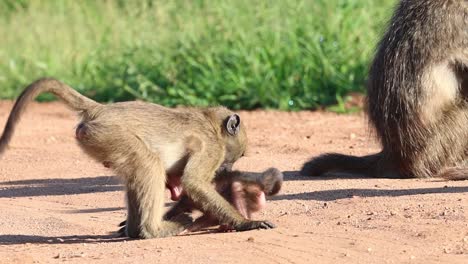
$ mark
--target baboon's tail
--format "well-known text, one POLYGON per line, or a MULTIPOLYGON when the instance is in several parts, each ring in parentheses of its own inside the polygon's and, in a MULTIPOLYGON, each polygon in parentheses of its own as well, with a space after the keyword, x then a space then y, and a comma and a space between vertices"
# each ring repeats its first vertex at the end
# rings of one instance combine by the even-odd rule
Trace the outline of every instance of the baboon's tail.
POLYGON ((328 153, 313 158, 309 161, 304 164, 300 172, 301 175, 314 176, 319 176, 323 174, 328 172, 335 171, 351 173, 357 173, 362 174, 369 177, 375 176, 374 174, 378 165, 379 161, 382 157, 382 153, 379 153, 360 157, 335 153, 328 153))
POLYGON ((78 111, 86 111, 99 105, 98 103, 82 95, 69 86, 53 78, 42 78, 28 85, 18 98, 15 103, 9 116, 2 135, 0 138, 0 155, 5 151, 10 140, 14 132, 15 127, 26 107, 26 106, 40 94, 44 92, 49 92, 60 98, 62 100, 71 108, 78 111))
POLYGON ((468 168, 450 168, 443 171, 439 174, 438 173, 437 177, 443 178, 447 180, 455 181, 464 180, 468 180, 468 168))

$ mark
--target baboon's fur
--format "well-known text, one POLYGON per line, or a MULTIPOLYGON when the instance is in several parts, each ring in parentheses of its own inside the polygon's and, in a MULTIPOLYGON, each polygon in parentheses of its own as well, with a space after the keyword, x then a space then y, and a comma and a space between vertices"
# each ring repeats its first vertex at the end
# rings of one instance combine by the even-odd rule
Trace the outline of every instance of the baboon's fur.
POLYGON ((468 0, 402 0, 397 6, 386 32, 378 45, 374 60, 370 68, 367 90, 367 115, 383 147, 380 153, 359 157, 330 153, 314 158, 305 164, 300 173, 307 175, 318 175, 331 171, 339 171, 356 172, 375 177, 396 177, 400 178, 415 177, 421 178, 438 176, 454 180, 468 179, 467 157, 468 146, 468 0))
POLYGON ((128 208, 126 231, 128 236, 145 238, 162 237, 177 234, 191 223, 191 219, 182 215, 174 219, 163 219, 165 186, 167 175, 177 175, 181 177, 181 183, 188 196, 198 205, 224 222, 229 223, 238 231, 270 227, 268 221, 253 221, 246 219, 215 190, 211 183, 215 175, 215 171, 234 162, 243 155, 247 142, 245 128, 238 115, 223 107, 180 109, 170 109, 154 104, 138 102, 125 102, 102 105, 80 94, 64 83, 50 78, 45 78, 36 81, 29 85, 18 98, 9 117, 0 141, 0 156, 4 152, 13 134, 16 125, 27 104, 42 92, 49 92, 57 96, 71 108, 80 112, 81 120, 76 131, 76 138, 81 148, 94 159, 105 164, 111 164, 114 171, 125 180, 128 208))

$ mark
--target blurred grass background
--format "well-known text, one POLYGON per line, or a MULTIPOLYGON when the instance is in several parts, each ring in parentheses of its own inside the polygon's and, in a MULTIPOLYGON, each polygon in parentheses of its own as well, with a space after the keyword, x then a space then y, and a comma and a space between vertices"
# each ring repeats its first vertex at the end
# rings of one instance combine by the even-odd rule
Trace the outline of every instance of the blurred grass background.
POLYGON ((82 0, 78 1, 42 0, 0 0, 0 99, 14 99, 27 84, 41 76, 52 76, 64 81, 86 95, 103 102, 141 99, 169 106, 182 105, 204 106, 221 104, 236 109, 273 108, 285 110, 314 109, 323 106, 335 105, 335 110, 340 111, 349 92, 363 92, 368 66, 375 46, 391 13, 395 0, 224 0, 109 1, 82 0))

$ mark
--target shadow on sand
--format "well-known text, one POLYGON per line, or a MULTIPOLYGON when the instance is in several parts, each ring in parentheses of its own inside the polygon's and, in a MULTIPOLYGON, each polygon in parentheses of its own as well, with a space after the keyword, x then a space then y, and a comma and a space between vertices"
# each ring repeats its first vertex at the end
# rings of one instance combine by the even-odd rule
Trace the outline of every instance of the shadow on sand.
POLYGON ((7 235, 0 235, 0 245, 10 245, 30 243, 33 244, 67 244, 90 243, 113 242, 121 242, 125 240, 132 240, 124 237, 119 237, 115 234, 103 235, 95 235, 65 236, 49 237, 45 236, 25 235, 7 235))
MULTIPOLYGON (((468 186, 443 186, 445 187, 424 188, 402 189, 355 189, 357 188, 330 190, 314 191, 310 192, 293 194, 281 194, 268 198, 271 200, 306 200, 329 201, 344 199, 356 196, 361 197, 394 197, 426 194, 447 193, 468 193, 468 186)), ((357 175, 345 174, 343 173, 317 177, 303 176, 299 174, 299 171, 284 171, 284 181, 324 180, 341 179, 360 179, 367 178, 357 175)), ((401 180, 412 180, 410 179, 398 179, 401 180)))
POLYGON ((80 194, 102 192, 106 192, 119 191, 123 190, 123 186, 116 176, 101 176, 97 177, 65 179, 56 178, 52 179, 44 179, 22 180, 16 181, 0 182, 0 198, 29 197, 51 195, 63 195, 80 194))

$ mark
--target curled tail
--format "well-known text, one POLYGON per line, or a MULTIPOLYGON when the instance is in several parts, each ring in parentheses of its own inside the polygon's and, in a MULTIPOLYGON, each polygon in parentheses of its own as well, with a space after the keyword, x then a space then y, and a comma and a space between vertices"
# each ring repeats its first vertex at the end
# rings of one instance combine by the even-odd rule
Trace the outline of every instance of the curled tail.
POLYGON ((301 175, 315 176, 319 176, 327 172, 336 171, 352 173, 358 173, 370 177, 375 175, 373 174, 377 171, 377 167, 383 155, 380 153, 364 156, 360 157, 335 153, 327 153, 314 158, 304 164, 300 172, 301 175))
POLYGON ((15 103, 9 116, 2 135, 0 138, 0 155, 5 151, 10 140, 14 132, 16 125, 29 102, 33 101, 38 95, 45 92, 49 92, 60 98, 63 101, 71 108, 78 111, 86 111, 99 105, 98 103, 82 95, 69 86, 53 78, 42 78, 28 85, 18 98, 15 103))

